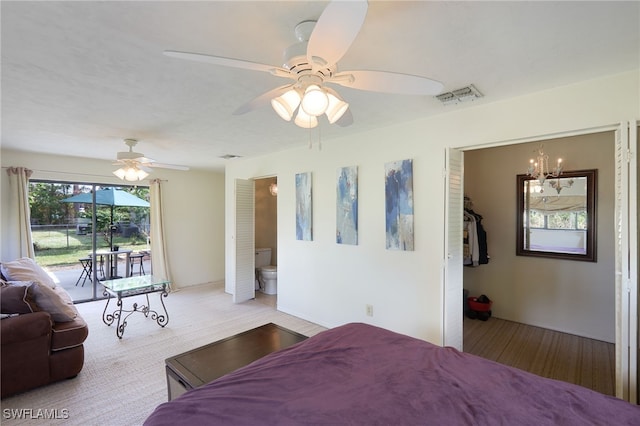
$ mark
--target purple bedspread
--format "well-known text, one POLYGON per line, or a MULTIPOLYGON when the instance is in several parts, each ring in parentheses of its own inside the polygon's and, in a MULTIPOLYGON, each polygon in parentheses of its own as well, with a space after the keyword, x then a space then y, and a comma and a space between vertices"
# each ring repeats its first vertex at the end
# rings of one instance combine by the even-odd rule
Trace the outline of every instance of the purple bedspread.
POLYGON ((427 342, 368 325, 354 323, 328 330, 286 349, 271 354, 247 366, 208 384, 190 391, 170 402, 159 405, 146 421, 147 425, 412 425, 640 425, 640 407, 575 385, 544 378, 449 348, 443 348, 427 342))

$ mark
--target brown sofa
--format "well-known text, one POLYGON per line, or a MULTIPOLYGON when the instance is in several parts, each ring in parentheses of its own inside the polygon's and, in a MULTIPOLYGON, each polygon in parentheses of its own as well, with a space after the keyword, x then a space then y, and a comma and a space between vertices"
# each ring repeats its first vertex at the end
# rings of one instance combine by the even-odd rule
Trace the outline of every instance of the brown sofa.
MULTIPOLYGON (((8 278, 0 289, 0 302, 3 316, 9 316, 0 320, 0 330, 1 398, 25 391, 57 381, 74 377, 82 370, 84 362, 84 350, 83 343, 88 335, 88 327, 85 321, 81 318, 66 291, 59 284, 51 290, 47 283, 28 281, 12 281, 8 278)), ((7 271, 0 269, 4 275, 7 271)))

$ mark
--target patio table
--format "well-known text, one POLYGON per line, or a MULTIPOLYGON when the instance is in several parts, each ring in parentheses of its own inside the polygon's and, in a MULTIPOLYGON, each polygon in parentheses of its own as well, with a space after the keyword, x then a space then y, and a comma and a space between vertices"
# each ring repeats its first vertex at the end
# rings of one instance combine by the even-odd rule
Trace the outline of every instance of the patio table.
POLYGON ((106 260, 106 278, 109 280, 123 278, 118 276, 118 255, 123 254, 126 256, 125 263, 125 277, 128 277, 130 274, 130 256, 133 250, 129 249, 118 249, 120 250, 100 251, 96 251, 96 256, 104 256, 106 260))

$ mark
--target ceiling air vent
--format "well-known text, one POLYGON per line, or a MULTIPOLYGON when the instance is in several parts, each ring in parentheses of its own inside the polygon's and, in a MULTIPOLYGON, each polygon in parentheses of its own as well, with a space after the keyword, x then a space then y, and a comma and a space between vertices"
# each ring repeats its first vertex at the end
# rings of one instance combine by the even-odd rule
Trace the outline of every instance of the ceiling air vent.
POLYGON ((472 83, 471 85, 455 90, 437 95, 436 98, 441 101, 445 105, 456 104, 462 102, 472 101, 483 96, 475 87, 472 83))
POLYGON ((226 160, 240 158, 242 157, 239 155, 230 154, 226 154, 219 157, 226 160))

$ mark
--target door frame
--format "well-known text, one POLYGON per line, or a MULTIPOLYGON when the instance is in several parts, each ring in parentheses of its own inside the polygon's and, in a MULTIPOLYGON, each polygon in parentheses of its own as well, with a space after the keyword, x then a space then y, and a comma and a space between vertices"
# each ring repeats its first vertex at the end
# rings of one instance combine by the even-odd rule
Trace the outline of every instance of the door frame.
MULTIPOLYGON (((637 221, 634 225, 629 220, 622 224, 621 234, 627 243, 624 247, 633 261, 627 263, 626 276, 620 281, 615 273, 616 291, 625 295, 625 309, 619 303, 616 307, 616 324, 624 324, 623 335, 616 331, 616 396, 637 404, 638 378, 638 355, 638 267, 637 260, 638 252, 637 221)), ((460 150, 462 154, 466 151, 560 138, 604 132, 615 132, 622 128, 636 130, 628 135, 629 147, 624 161, 630 161, 626 166, 631 168, 626 194, 617 193, 615 198, 622 197, 629 212, 635 215, 630 218, 637 217, 637 192, 638 188, 637 165, 637 121, 631 121, 593 128, 577 130, 477 145, 470 145, 448 148, 445 156, 447 163, 445 167, 445 182, 448 182, 449 150, 460 150)), ((459 303, 462 296, 458 290, 462 291, 463 281, 462 276, 449 269, 449 259, 462 255, 462 253, 448 253, 448 249, 443 252, 446 257, 443 261, 443 307, 453 303, 459 303), (448 300, 452 297, 458 299, 454 301, 448 300)), ((457 341, 457 336, 463 334, 462 325, 456 310, 443 309, 442 342, 457 341)), ((463 206, 457 200, 457 195, 445 190, 444 199, 446 216, 451 217, 458 214, 462 217, 463 206)), ((462 223, 447 223, 445 241, 453 234, 461 232, 462 223)), ((462 155, 461 165, 462 174, 461 178, 464 183, 464 155, 462 155)), ((461 247, 450 247, 454 250, 461 250, 461 247)), ((620 192, 621 188, 616 187, 616 191, 620 192)))

